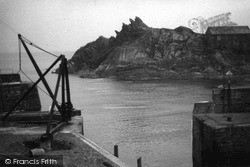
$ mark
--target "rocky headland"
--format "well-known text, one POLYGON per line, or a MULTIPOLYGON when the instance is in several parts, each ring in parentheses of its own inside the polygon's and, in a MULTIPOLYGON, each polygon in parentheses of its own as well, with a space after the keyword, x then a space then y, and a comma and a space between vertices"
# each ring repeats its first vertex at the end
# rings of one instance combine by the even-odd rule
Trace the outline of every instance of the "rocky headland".
POLYGON ((131 18, 129 26, 123 23, 121 31, 116 31, 116 37, 104 38, 106 37, 101 36, 95 41, 88 44, 78 49, 68 63, 70 73, 77 73, 80 77, 87 78, 110 77, 122 80, 146 80, 179 79, 221 79, 227 70, 231 70, 234 74, 234 76, 241 77, 250 74, 250 60, 247 56, 250 54, 242 50, 224 48, 216 49, 209 46, 204 34, 194 33, 191 29, 181 26, 174 29, 160 28, 154 28, 148 27, 138 16, 133 20, 131 18))

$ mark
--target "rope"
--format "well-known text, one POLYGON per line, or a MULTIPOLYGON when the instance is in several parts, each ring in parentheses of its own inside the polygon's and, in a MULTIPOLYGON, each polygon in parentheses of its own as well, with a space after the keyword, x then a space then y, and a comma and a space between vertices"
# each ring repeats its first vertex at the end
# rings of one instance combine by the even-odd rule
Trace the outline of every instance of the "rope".
MULTIPOLYGON (((43 51, 53 56, 58 58, 60 56, 58 56, 43 49, 38 46, 30 41, 26 38, 22 36, 21 36, 23 41, 38 49, 43 51)), ((32 79, 23 71, 22 72, 21 65, 21 42, 19 39, 19 72, 17 73, 21 72, 33 83, 34 83, 32 79)), ((39 89, 49 97, 51 96, 45 91, 37 85, 36 87, 39 89)), ((60 103, 56 100, 59 105, 60 103)))
POLYGON ((27 43, 36 48, 49 54, 53 56, 58 58, 59 56, 56 55, 50 52, 43 49, 34 43, 30 41, 26 38, 22 36, 22 39, 27 43))
MULTIPOLYGON (((33 83, 35 82, 29 77, 28 76, 24 71, 20 70, 20 72, 22 72, 24 76, 25 76, 33 83)), ((47 93, 47 92, 37 85, 36 87, 39 89, 49 97, 51 96, 47 93)), ((59 105, 61 103, 56 100, 59 105)))
MULTIPOLYGON (((26 38, 22 36, 21 36, 23 40, 23 41, 40 50, 46 53, 58 58, 59 57, 61 56, 58 56, 48 51, 43 49, 37 45, 33 43, 26 38)), ((21 60, 21 42, 22 41, 18 40, 18 44, 19 56, 19 71, 16 73, 22 72, 23 74, 25 76, 33 83, 34 83, 30 77, 23 71, 22 71, 21 60)), ((0 18, 0 22, 4 25, 8 27, 12 32, 16 34, 20 34, 19 32, 7 23, 0 18)), ((50 97, 50 95, 45 91, 37 85, 36 87, 38 88, 44 93, 48 96, 50 97)), ((57 100, 58 104, 61 104, 58 102, 57 100)))
MULTIPOLYGON (((22 35, 22 37, 26 42, 27 43, 36 48, 49 54, 55 57, 60 57, 50 52, 43 49, 37 45, 33 43, 24 37, 22 35)), ((12 32, 16 34, 20 34, 20 33, 7 23, 0 18, 0 22, 4 24, 3 25, 7 26, 12 32)), ((20 52, 20 49, 19 50, 20 52)))
POLYGON ((0 18, 0 22, 1 22, 9 28, 11 29, 9 30, 12 30, 15 34, 19 34, 18 31, 13 28, 11 27, 13 26, 11 26, 1 19, 0 18))

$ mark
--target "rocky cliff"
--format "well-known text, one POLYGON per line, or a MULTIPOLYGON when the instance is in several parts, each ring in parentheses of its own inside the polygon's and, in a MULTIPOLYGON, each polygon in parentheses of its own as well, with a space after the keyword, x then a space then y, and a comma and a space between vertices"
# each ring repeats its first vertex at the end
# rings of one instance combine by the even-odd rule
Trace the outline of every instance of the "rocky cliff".
POLYGON ((124 80, 140 80, 163 79, 176 79, 217 78, 222 77, 222 73, 229 69, 237 75, 249 72, 249 63, 247 58, 247 53, 236 51, 238 50, 215 49, 211 48, 206 41, 205 35, 195 33, 188 28, 181 26, 175 29, 157 28, 148 27, 140 18, 136 17, 135 20, 130 19, 130 24, 127 25, 123 23, 121 32, 116 31, 116 37, 111 37, 108 39, 101 36, 96 40, 77 50, 72 58, 69 62, 70 72, 75 73, 81 71, 82 77, 113 77, 124 80))

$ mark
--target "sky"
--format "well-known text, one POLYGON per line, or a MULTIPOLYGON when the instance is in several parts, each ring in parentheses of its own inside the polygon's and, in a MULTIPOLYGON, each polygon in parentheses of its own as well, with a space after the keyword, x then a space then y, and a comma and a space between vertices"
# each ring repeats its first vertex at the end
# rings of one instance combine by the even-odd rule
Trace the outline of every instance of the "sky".
POLYGON ((82 46, 97 39, 101 35, 108 38, 115 35, 115 30, 121 31, 122 23, 129 24, 129 18, 134 19, 136 15, 141 18, 149 27, 160 28, 168 28, 173 29, 179 26, 184 26, 188 27, 188 21, 193 18, 202 17, 206 19, 224 13, 231 12, 230 20, 240 25, 246 25, 250 26, 250 0, 164 0, 0 0, 0 52, 18 52, 17 35, 19 33, 39 46, 51 52, 75 51, 82 46))

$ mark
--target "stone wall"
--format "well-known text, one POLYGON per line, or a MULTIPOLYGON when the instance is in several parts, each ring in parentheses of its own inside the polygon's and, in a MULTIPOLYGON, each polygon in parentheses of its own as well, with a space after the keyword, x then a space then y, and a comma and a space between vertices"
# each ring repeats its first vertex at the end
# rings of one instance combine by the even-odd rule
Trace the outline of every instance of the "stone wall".
POLYGON ((250 126, 249 124, 250 120, 248 120, 248 125, 247 122, 243 122, 240 120, 244 117, 250 118, 250 113, 242 113, 240 114, 236 114, 230 118, 236 121, 227 121, 229 123, 225 123, 226 121, 221 121, 221 119, 227 119, 226 114, 195 114, 193 117, 193 167, 208 166, 212 167, 217 166, 250 166, 249 156, 250 158, 250 126))
POLYGON ((226 113, 231 112, 235 113, 250 112, 250 88, 233 88, 235 89, 231 89, 230 108, 230 112, 229 110, 228 101, 228 97, 229 93, 228 89, 214 89, 212 92, 212 97, 214 104, 214 112, 217 113, 226 113))
POLYGON ((207 34, 206 38, 209 44, 212 48, 222 49, 223 48, 239 50, 244 51, 249 51, 250 47, 250 41, 249 43, 250 35, 248 34, 222 34, 210 35, 212 34, 208 35, 207 34))
POLYGON ((209 152, 212 152, 213 134, 212 136, 213 132, 212 129, 207 126, 204 124, 204 120, 200 119, 196 118, 198 117, 193 117, 193 146, 193 166, 195 167, 206 166, 204 165, 209 163, 209 162, 207 158, 211 158, 211 154, 209 157, 207 157, 209 152))
POLYGON ((18 82, 20 82, 21 81, 20 76, 19 74, 0 74, 0 82, 3 83, 18 82))
MULTIPOLYGON (((11 108, 20 98, 28 89, 32 86, 31 83, 9 83, 7 84, 3 84, 0 88, 0 113, 4 112, 8 112, 11 108)), ((35 87, 30 93, 15 109, 15 110, 34 111, 40 111, 41 109, 41 104, 37 88, 35 87)))
POLYGON ((231 108, 229 112, 228 105, 228 89, 214 89, 212 95, 213 102, 205 101, 195 103, 193 113, 193 134, 192 132, 193 140, 193 167, 206 166, 250 166, 250 161, 248 160, 250 156, 250 88, 235 88, 231 90, 231 108))

